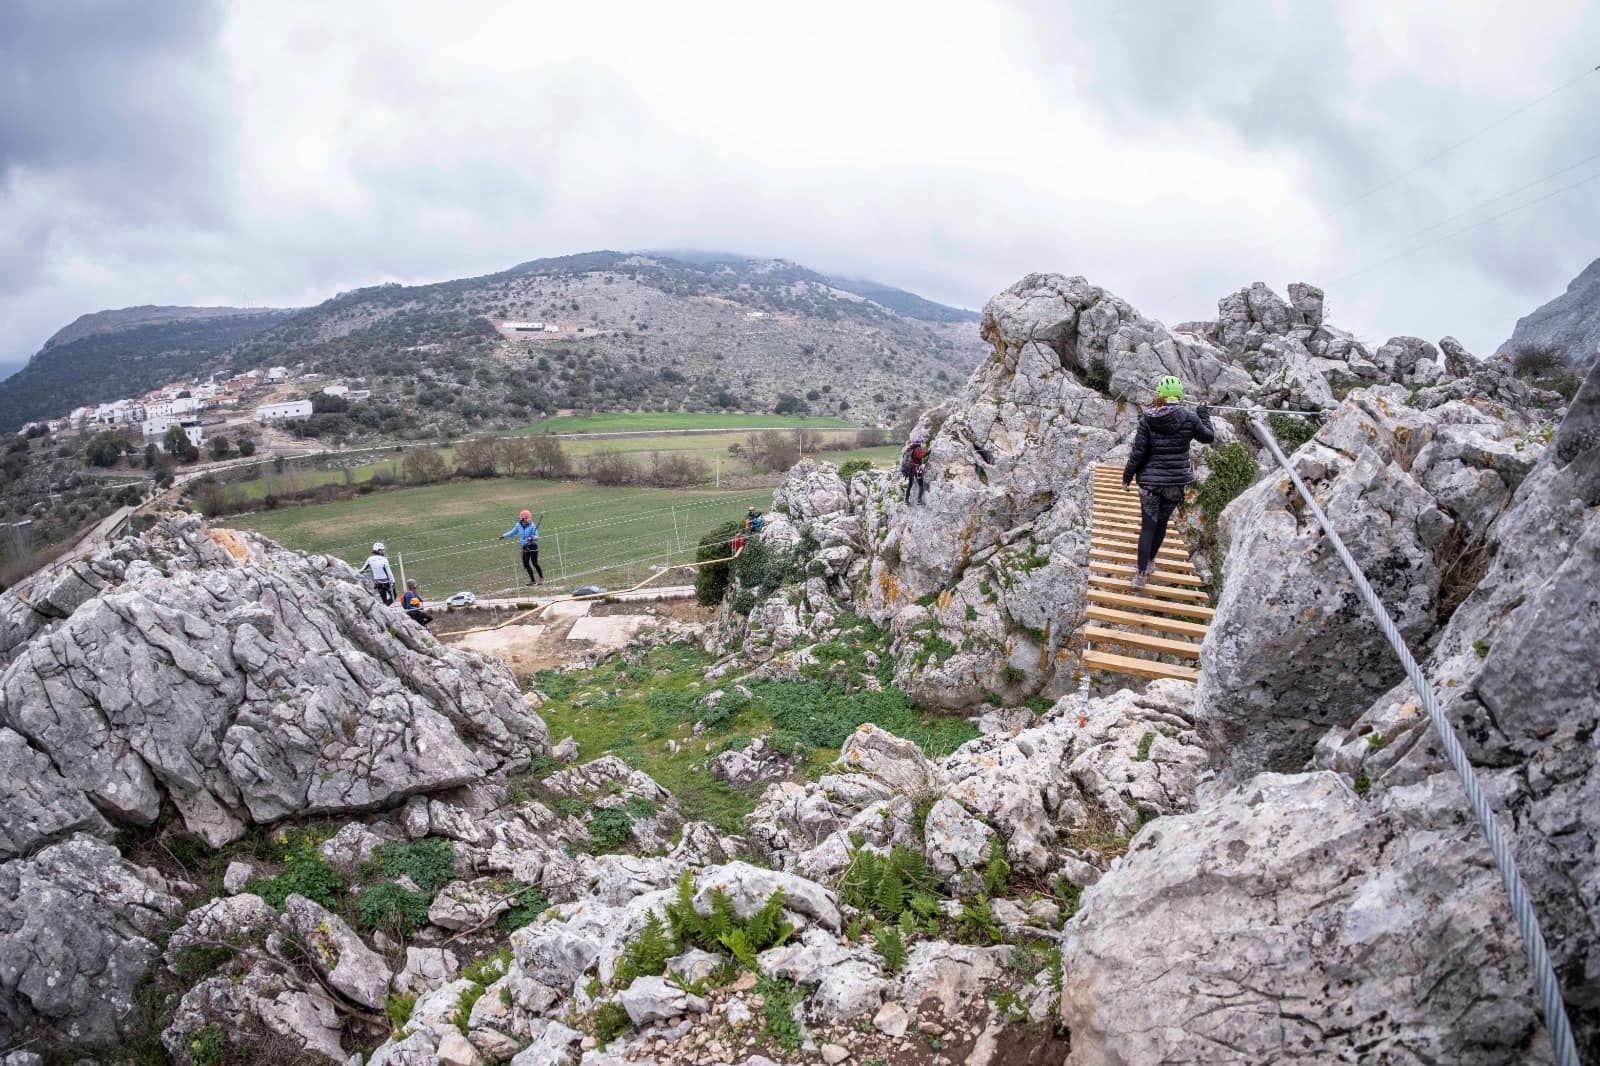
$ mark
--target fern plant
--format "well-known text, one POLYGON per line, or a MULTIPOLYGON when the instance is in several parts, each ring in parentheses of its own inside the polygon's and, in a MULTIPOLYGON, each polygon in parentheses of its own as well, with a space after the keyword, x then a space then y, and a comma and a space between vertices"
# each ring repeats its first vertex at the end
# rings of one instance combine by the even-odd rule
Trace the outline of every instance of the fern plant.
POLYGON ((896 922, 915 897, 923 895, 933 899, 935 886, 927 871, 926 861, 921 852, 897 845, 886 855, 865 848, 858 837, 838 886, 841 901, 886 922, 896 922))
POLYGON ((880 924, 874 932, 876 950, 882 959, 885 972, 890 975, 898 973, 904 966, 907 960, 907 948, 899 929, 895 925, 880 924))
POLYGON ((658 914, 652 909, 640 931, 627 945, 622 958, 617 964, 614 980, 616 987, 625 988, 640 976, 659 976, 665 971, 668 958, 674 953, 672 940, 667 936, 667 927, 658 914))
POLYGON ((990 839, 984 877, 984 883, 987 894, 992 897, 1003 897, 1006 893, 1011 872, 1011 867, 1005 856, 1005 847, 1000 837, 996 836, 990 839))
POLYGON ((675 898, 667 906, 667 922, 679 952, 695 946, 710 951, 727 950, 745 967, 756 969, 756 956, 769 948, 782 945, 795 933, 795 927, 783 918, 785 896, 781 889, 775 891, 747 921, 740 921, 730 898, 722 889, 713 889, 710 898, 710 915, 701 915, 695 906, 692 874, 686 870, 678 881, 675 898))

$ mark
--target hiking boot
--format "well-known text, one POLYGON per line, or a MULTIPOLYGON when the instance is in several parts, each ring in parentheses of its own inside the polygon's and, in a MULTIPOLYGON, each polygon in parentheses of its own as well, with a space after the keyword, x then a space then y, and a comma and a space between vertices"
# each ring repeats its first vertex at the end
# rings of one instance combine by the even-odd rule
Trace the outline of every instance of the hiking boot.
POLYGON ((1139 590, 1144 588, 1150 576, 1148 569, 1138 569, 1132 579, 1131 585, 1134 590, 1139 590))

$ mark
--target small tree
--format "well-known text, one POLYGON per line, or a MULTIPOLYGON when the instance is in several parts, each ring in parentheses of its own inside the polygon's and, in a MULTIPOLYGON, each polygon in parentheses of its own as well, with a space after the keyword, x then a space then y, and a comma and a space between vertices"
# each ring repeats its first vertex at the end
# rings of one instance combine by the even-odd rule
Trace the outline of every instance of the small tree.
POLYGON ((497 460, 499 468, 512 476, 528 476, 534 468, 533 448, 527 438, 518 436, 497 442, 498 455, 497 460))
POLYGON ((409 453, 404 460, 405 477, 408 482, 425 484, 443 480, 447 475, 448 469, 443 457, 434 449, 418 449, 409 453))
POLYGON ((556 478, 567 476, 571 470, 570 460, 560 439, 550 434, 541 434, 532 438, 531 445, 533 456, 533 472, 539 476, 556 478))
POLYGON ((108 431, 102 431, 94 436, 84 448, 84 460, 90 465, 100 467, 109 467, 115 464, 125 451, 126 440, 119 434, 108 431))
POLYGON ((199 458, 199 450, 191 442, 184 428, 180 425, 169 426, 163 439, 163 446, 168 455, 178 462, 192 462, 199 458))
POLYGON ((256 445, 254 439, 247 437, 241 437, 238 442, 237 448, 240 455, 244 457, 249 457, 254 455, 256 451, 256 445))
POLYGON ((1517 347, 1512 356, 1513 367, 1517 376, 1526 379, 1534 379, 1555 373, 1565 367, 1561 346, 1552 343, 1542 342, 1527 342, 1517 347))
MULTIPOLYGON (((701 606, 710 606, 720 603, 725 595, 729 579, 729 563, 723 562, 701 567, 696 572, 696 600, 701 606)), ((696 560, 701 561, 724 558, 732 553, 728 542, 743 528, 739 521, 730 521, 715 528, 701 538, 697 549, 696 560)))
POLYGON ((226 457, 230 452, 231 448, 227 437, 223 435, 219 435, 212 438, 209 442, 209 449, 212 455, 216 459, 221 459, 226 457))
POLYGON ((480 436, 463 441, 456 446, 457 472, 468 477, 480 478, 493 477, 496 472, 496 443, 492 437, 480 436))

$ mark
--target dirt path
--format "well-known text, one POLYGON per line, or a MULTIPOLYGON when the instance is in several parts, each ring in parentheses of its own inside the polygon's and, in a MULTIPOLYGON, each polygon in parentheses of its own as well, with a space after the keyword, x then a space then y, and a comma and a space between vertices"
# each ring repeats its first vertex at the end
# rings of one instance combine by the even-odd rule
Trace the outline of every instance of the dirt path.
POLYGON ((494 629, 485 629, 525 612, 509 608, 437 613, 431 629, 440 639, 452 645, 502 659, 520 676, 621 649, 643 629, 670 619, 706 623, 715 617, 715 608, 700 608, 691 599, 642 602, 598 603, 591 602, 557 603, 535 618, 494 629))

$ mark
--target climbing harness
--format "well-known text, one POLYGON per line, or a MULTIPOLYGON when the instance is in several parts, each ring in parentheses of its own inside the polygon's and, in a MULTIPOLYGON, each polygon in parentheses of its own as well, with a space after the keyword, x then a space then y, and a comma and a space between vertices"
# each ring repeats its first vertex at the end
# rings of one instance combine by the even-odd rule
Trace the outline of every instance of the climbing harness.
POLYGON ((1266 422, 1257 414, 1251 419, 1251 428, 1292 482, 1355 583, 1357 589, 1404 668, 1431 723, 1440 738, 1446 757, 1460 778, 1469 803, 1485 837, 1510 903, 1535 983, 1544 1020, 1554 1050, 1557 1066, 1578 1066, 1579 1061, 1560 986, 1531 901, 1489 803, 1450 722, 1439 707, 1434 689, 1410 652, 1378 596, 1295 469, 1290 464, 1266 422))

